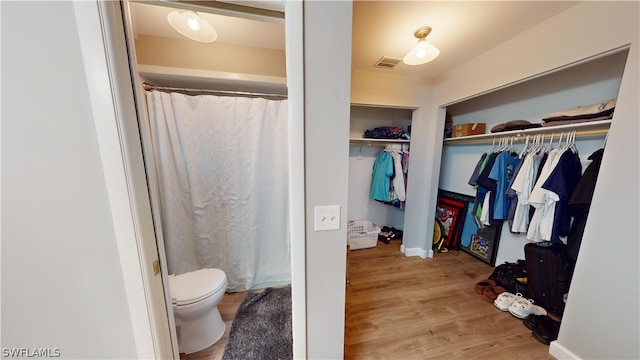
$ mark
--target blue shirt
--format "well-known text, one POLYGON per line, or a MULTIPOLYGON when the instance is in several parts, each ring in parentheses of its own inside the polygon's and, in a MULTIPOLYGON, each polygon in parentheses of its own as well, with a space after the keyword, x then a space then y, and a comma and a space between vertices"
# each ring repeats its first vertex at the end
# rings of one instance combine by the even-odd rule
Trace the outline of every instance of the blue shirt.
POLYGON ((393 165, 393 160, 390 153, 384 151, 378 154, 374 163, 370 191, 370 197, 376 200, 388 202, 390 199, 389 193, 390 189, 390 177, 394 174, 393 165))
POLYGON ((489 175, 489 178, 496 181, 495 197, 496 196, 493 206, 493 219, 500 220, 507 219, 510 206, 511 198, 505 194, 509 185, 521 160, 517 154, 507 151, 503 151, 498 155, 489 175))

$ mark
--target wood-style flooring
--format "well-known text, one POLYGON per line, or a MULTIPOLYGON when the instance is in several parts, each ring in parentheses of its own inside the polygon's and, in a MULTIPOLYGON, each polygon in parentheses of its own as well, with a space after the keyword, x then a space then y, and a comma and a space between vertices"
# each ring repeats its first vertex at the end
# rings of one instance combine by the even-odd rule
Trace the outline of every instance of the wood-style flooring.
MULTIPOLYGON (((400 240, 389 244, 380 243, 373 248, 348 251, 348 282, 346 290, 346 306, 344 354, 346 360, 374 359, 395 360, 430 359, 554 359, 548 352, 549 347, 536 341, 521 321, 507 312, 500 311, 474 291, 475 283, 488 277, 493 268, 461 251, 437 254, 431 259, 404 256, 400 251, 400 240)), ((225 334, 221 340, 208 349, 188 355, 181 354, 181 359, 196 360, 221 360, 235 313, 245 296, 244 292, 227 293, 218 305, 221 315, 227 326, 225 334)))
POLYGON ((548 353, 549 347, 535 340, 527 328, 508 312, 502 312, 474 291, 475 283, 488 277, 494 268, 461 251, 435 254, 434 258, 405 257, 400 251, 400 241, 391 241, 391 244, 378 243, 377 247, 350 251, 348 255, 348 282, 346 292, 345 359, 555 359, 548 353))

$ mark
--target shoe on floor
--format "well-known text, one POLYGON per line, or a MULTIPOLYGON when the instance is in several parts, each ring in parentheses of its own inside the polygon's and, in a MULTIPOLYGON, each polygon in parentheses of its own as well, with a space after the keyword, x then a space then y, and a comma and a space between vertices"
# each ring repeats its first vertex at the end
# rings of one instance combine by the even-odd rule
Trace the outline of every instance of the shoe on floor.
POLYGON ((489 287, 496 286, 496 282, 494 280, 487 279, 483 280, 482 280, 475 284, 475 292, 481 295, 482 295, 487 287, 489 287))
POLYGON ((514 316, 520 319, 525 319, 529 314, 542 315, 548 315, 545 309, 539 306, 533 304, 533 299, 518 298, 509 306, 508 311, 514 316))
POLYGON ((556 321, 547 316, 546 319, 532 331, 533 337, 540 342, 546 345, 548 345, 553 341, 557 339, 559 331, 560 326, 560 322, 556 321))
POLYGON ((391 238, 394 239, 402 239, 403 237, 403 230, 400 230, 396 228, 392 227, 391 230, 392 235, 391 238))
POLYGON ((547 315, 542 315, 530 314, 524 318, 523 321, 523 325, 528 328, 528 329, 533 330, 542 324, 546 321, 547 315))
POLYGON ((488 302, 494 302, 500 294, 506 292, 506 289, 500 286, 495 285, 497 286, 492 286, 486 287, 483 293, 483 299, 488 302))
POLYGON ((516 299, 520 299, 522 298, 522 294, 518 293, 514 294, 506 291, 497 296, 496 300, 494 300, 494 305, 499 309, 503 311, 508 311, 509 308, 513 303, 516 299))

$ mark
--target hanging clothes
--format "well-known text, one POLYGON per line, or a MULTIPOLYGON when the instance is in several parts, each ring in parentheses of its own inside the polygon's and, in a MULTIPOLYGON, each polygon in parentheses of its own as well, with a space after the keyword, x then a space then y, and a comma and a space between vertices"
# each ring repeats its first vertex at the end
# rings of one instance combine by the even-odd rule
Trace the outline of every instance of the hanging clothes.
POLYGON ((514 175, 515 170, 520 164, 521 160, 517 153, 509 151, 503 151, 497 156, 493 166, 488 176, 488 177, 496 182, 495 199, 493 207, 493 219, 498 220, 503 220, 507 219, 510 206, 511 198, 506 195, 506 190, 514 175))
POLYGON ((539 153, 533 152, 525 155, 520 170, 514 179, 511 188, 516 194, 516 203, 513 215, 511 227, 511 232, 518 233, 526 233, 529 226, 529 197, 537 179, 538 170, 540 166, 544 153, 539 153))
MULTIPOLYGON (((499 225, 506 219, 509 223, 509 230, 513 233, 525 233, 528 240, 535 242, 546 241, 561 243, 571 232, 574 236, 581 237, 581 230, 573 225, 580 226, 580 220, 572 222, 573 212, 568 205, 582 177, 582 167, 578 152, 575 146, 575 133, 568 133, 566 143, 561 144, 562 135, 557 147, 553 148, 553 136, 547 147, 536 138, 532 147, 528 147, 528 140, 520 154, 515 153, 507 143, 501 140, 501 144, 482 154, 475 166, 468 183, 476 188, 476 195, 473 214, 478 224, 491 225, 499 225)), ((599 153, 595 152, 590 158, 597 159, 599 153)))
POLYGON ((568 210, 568 201, 574 190, 582 175, 582 166, 577 151, 566 150, 560 157, 556 166, 545 182, 542 187, 546 202, 549 207, 555 206, 554 215, 552 221, 541 224, 541 231, 545 240, 557 243, 561 243, 560 236, 565 236, 568 234, 571 221, 571 216, 568 210))
POLYGON ((567 236, 567 251, 570 259, 575 261, 577 258, 583 235, 598 175, 602 160, 604 149, 602 148, 589 155, 588 160, 592 161, 587 167, 575 188, 568 202, 568 208, 573 217, 573 221, 567 236))
POLYGON ((392 158, 394 166, 394 176, 392 180, 392 184, 393 190, 398 201, 402 202, 406 200, 405 185, 405 178, 403 169, 402 164, 402 159, 401 154, 397 151, 390 151, 392 158))
POLYGON ((406 199, 406 181, 408 170, 408 158, 409 154, 399 145, 387 145, 385 149, 377 155, 374 164, 370 192, 370 198, 398 208, 404 208, 404 203, 406 199))
POLYGON ((391 200, 389 191, 392 177, 394 174, 394 169, 393 160, 391 155, 388 151, 383 151, 377 155, 374 163, 370 189, 370 197, 375 200, 387 202, 391 200))
POLYGON ((512 187, 515 180, 523 166, 526 155, 522 154, 524 155, 518 165, 517 165, 513 175, 507 186, 507 190, 505 192, 505 196, 509 197, 509 207, 507 216, 508 228, 510 232, 514 233, 512 229, 515 212, 518 202, 517 193, 512 187))
POLYGON ((557 164, 560 157, 564 151, 564 149, 554 149, 549 152, 547 161, 546 161, 538 179, 529 197, 528 201, 531 206, 535 208, 534 214, 530 222, 527 234, 527 239, 531 241, 538 242, 544 240, 545 234, 541 233, 541 228, 544 228, 545 224, 553 221, 555 206, 549 206, 546 201, 542 187, 542 186, 549 176, 557 164))
MULTIPOLYGON (((475 177, 476 196, 474 204, 474 214, 478 219, 482 216, 483 204, 485 200, 485 196, 491 191, 495 191, 496 186, 495 180, 489 178, 488 176, 495 161, 498 153, 488 152, 484 158, 479 168, 479 172, 477 176, 472 176, 472 181, 475 177)), ((491 194, 489 194, 490 198, 491 194)))

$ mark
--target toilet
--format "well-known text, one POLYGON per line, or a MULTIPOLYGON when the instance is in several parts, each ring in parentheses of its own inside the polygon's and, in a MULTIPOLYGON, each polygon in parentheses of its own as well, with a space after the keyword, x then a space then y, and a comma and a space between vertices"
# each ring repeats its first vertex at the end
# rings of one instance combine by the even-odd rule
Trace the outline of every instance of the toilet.
POLYGON ((227 276, 221 269, 208 268, 182 274, 169 276, 169 284, 172 301, 178 341, 179 352, 187 354, 203 350, 217 342, 223 335, 225 331, 225 325, 217 308, 218 304, 223 297, 227 287, 227 276))

